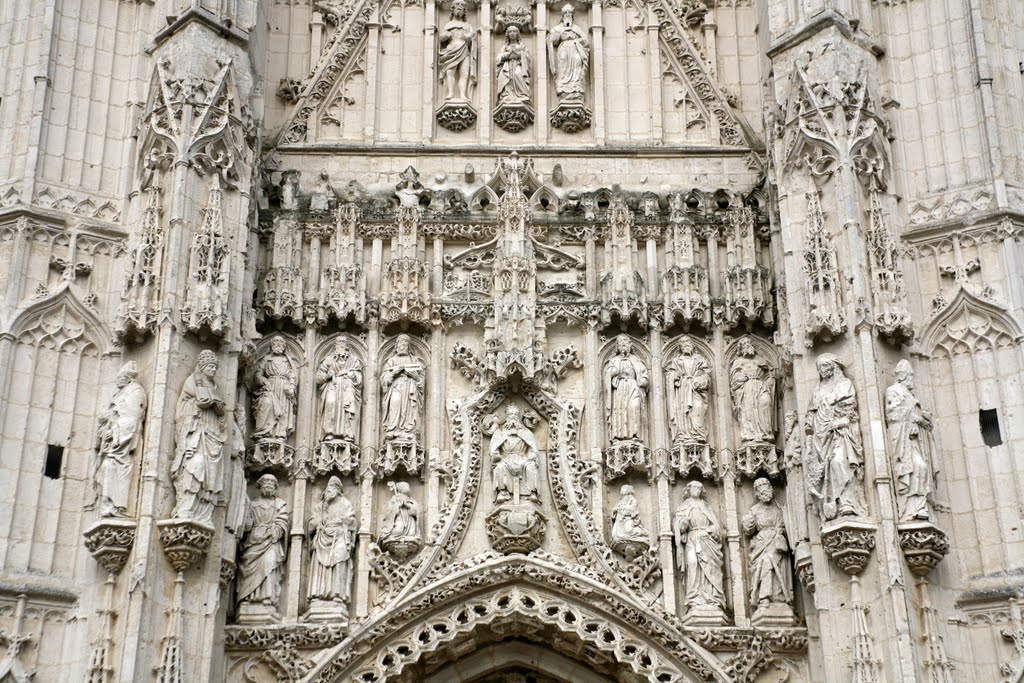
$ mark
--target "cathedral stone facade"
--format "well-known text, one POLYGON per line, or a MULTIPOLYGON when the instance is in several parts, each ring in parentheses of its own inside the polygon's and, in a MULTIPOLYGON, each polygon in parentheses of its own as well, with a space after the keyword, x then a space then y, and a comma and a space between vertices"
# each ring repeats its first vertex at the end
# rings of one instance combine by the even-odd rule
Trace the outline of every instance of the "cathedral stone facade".
POLYGON ((0 4, 0 324, 0 681, 498 682, 1024 682, 1024 82, 1024 10, 1019 0, 3 0, 0 4))

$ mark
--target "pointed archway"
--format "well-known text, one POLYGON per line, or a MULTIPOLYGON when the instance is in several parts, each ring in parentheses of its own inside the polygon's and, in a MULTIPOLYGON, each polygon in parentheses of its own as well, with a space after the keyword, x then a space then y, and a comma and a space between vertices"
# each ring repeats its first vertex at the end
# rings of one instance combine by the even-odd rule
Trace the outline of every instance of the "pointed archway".
MULTIPOLYGON (((594 681, 677 683, 730 680, 719 661, 696 644, 672 617, 652 605, 641 604, 588 571, 567 565, 563 559, 538 551, 528 556, 517 554, 502 556, 490 553, 457 566, 442 580, 427 584, 394 603, 391 608, 359 626, 349 637, 328 651, 304 681, 323 683, 404 683, 422 680, 492 644, 522 642, 569 659, 595 676, 594 681)), ((558 681, 561 674, 552 665, 537 673, 558 681)))

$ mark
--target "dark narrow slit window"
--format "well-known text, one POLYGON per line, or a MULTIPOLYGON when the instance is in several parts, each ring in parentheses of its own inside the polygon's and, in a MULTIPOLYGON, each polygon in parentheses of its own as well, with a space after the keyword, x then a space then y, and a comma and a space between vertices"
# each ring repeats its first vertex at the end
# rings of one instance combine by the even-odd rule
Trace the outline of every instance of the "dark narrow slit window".
POLYGON ((984 442, 986 446, 991 447, 999 446, 1003 444, 1000 432, 998 413, 996 409, 983 409, 979 411, 979 419, 980 427, 984 442))
POLYGON ((51 445, 47 445, 46 458, 44 468, 44 474, 47 478, 56 479, 60 478, 64 451, 64 447, 59 445, 51 445))

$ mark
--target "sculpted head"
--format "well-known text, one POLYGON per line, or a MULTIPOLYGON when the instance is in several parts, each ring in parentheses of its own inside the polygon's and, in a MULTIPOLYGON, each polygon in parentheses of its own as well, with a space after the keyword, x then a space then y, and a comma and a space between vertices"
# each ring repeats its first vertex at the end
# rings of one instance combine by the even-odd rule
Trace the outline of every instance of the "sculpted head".
POLYGON ((756 479, 753 485, 756 498, 763 503, 768 503, 773 499, 774 493, 773 488, 770 482, 767 478, 761 477, 756 479))
POLYGON ((397 482, 394 487, 395 493, 399 494, 408 495, 410 492, 410 485, 406 482, 397 482))
POLYGON ((895 370, 895 375, 897 382, 903 384, 909 388, 913 389, 914 377, 914 372, 912 367, 907 359, 902 359, 897 364, 895 370))
POLYGON ((838 371, 842 375, 842 364, 834 354, 826 353, 817 358, 816 365, 820 380, 829 379, 838 371))
POLYGON ((401 334, 396 339, 395 345, 396 353, 402 355, 408 355, 410 348, 410 341, 409 336, 405 334, 401 334))
POLYGON ((572 5, 567 3, 568 4, 563 5, 561 12, 563 24, 568 25, 572 24, 574 20, 574 9, 572 5))
POLYGON ((343 485, 341 480, 336 476, 332 476, 329 480, 324 491, 323 497, 325 501, 330 501, 342 495, 343 491, 343 485))
POLYGON ((277 491, 278 482, 275 476, 271 474, 263 474, 257 482, 257 489, 261 495, 268 497, 275 495, 277 491))
POLYGON ((284 339, 280 337, 275 337, 271 342, 271 349, 274 354, 284 354, 286 346, 284 339))
POLYGON ((746 357, 752 357, 756 354, 753 342, 748 338, 744 337, 739 340, 737 347, 739 355, 746 357))
POLYGON ((463 0, 455 0, 452 4, 451 13, 452 17, 460 20, 465 19, 467 8, 466 2, 463 0))
POLYGON ((137 364, 133 361, 127 361, 122 367, 118 373, 116 380, 117 387, 123 387, 135 380, 138 374, 137 364))
POLYGON ((212 377, 216 374, 219 364, 216 354, 210 350, 203 350, 198 354, 196 368, 208 377, 212 377))
POLYGON ((335 341, 334 350, 335 355, 344 360, 348 358, 350 354, 348 343, 344 338, 340 338, 335 341))
POLYGON ((704 491, 704 487, 702 483, 694 480, 687 483, 686 488, 688 497, 694 499, 699 499, 703 497, 704 491))
POLYGON ((510 43, 515 43, 519 42, 520 37, 520 33, 519 28, 513 25, 508 27, 505 32, 506 41, 510 43))
POLYGON ((692 355, 694 352, 694 345, 692 340, 688 337, 683 337, 680 342, 679 345, 680 352, 684 355, 692 355))
POLYGON ((506 424, 518 425, 522 425, 522 411, 518 406, 510 405, 506 411, 506 424))
POLYGON ((625 335, 620 335, 616 340, 616 350, 619 355, 630 355, 633 351, 633 344, 631 339, 625 335))

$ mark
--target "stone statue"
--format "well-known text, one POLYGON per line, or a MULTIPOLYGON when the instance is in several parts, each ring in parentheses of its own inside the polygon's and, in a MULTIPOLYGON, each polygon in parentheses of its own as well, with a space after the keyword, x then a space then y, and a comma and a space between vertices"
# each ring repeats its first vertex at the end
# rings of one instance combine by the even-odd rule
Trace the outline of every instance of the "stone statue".
MULTIPOLYGON (((753 482, 756 501, 742 519, 743 532, 750 537, 750 600, 757 613, 765 614, 773 605, 789 605, 793 598, 789 554, 789 549, 784 522, 783 508, 774 498, 774 491, 769 479, 761 477, 753 482)), ((788 606, 785 611, 791 614, 788 606)))
POLYGON ((723 555, 720 523, 704 497, 704 486, 698 481, 689 481, 686 486, 687 497, 675 515, 673 526, 678 562, 685 581, 685 600, 690 610, 705 608, 720 611, 725 602, 723 586, 723 555))
POLYGON ((519 28, 513 25, 508 27, 505 32, 505 43, 497 58, 497 103, 502 104, 529 104, 531 100, 531 65, 529 52, 527 48, 521 41, 519 28))
POLYGON ((420 528, 420 506, 410 495, 410 485, 406 482, 388 483, 393 495, 387 503, 378 542, 380 547, 401 560, 418 551, 422 544, 422 538, 420 528))
POLYGON ((253 435, 256 439, 284 442, 294 430, 297 381, 297 371, 292 360, 285 352, 285 340, 276 336, 271 343, 271 352, 260 363, 255 374, 256 395, 254 401, 255 428, 253 435))
POLYGON ((901 522, 932 519, 931 498, 933 491, 933 476, 932 464, 936 449, 932 433, 932 420, 930 412, 924 409, 914 393, 914 372, 909 362, 904 359, 898 362, 895 371, 896 382, 887 389, 885 395, 885 412, 892 453, 896 463, 897 491, 901 522))
POLYGON ((857 401, 854 385, 843 373, 843 366, 835 355, 827 353, 819 356, 816 364, 819 375, 819 384, 812 395, 805 422, 805 428, 808 438, 805 450, 806 468, 811 493, 819 503, 821 517, 827 521, 842 516, 860 516, 866 513, 863 484, 863 456, 859 434, 857 401))
POLYGON ((549 30, 548 39, 548 61, 551 72, 555 79, 555 88, 560 104, 583 104, 589 67, 590 47, 586 32, 574 22, 574 7, 570 4, 565 4, 562 9, 561 22, 549 30))
POLYGON ((492 479, 496 503, 510 502, 517 504, 523 499, 539 503, 539 476, 538 445, 534 436, 524 423, 522 413, 517 406, 512 405, 508 407, 504 424, 496 429, 491 439, 490 446, 491 461, 493 466, 492 479))
POLYGON ((384 442, 395 441, 402 443, 417 443, 422 418, 421 409, 425 378, 425 365, 410 349, 410 338, 403 333, 396 339, 395 354, 385 363, 381 372, 380 385, 382 392, 382 403, 381 418, 384 442))
POLYGON ((246 444, 243 431, 246 421, 242 398, 240 394, 236 399, 235 407, 229 419, 229 455, 225 477, 225 486, 227 501, 225 520, 225 528, 231 533, 241 536, 248 506, 245 467, 246 444))
POLYGON ((627 560, 631 560, 650 546, 650 537, 641 520, 640 516, 639 505, 632 485, 623 485, 620 489, 620 499, 612 511, 611 518, 611 547, 626 556, 627 560))
POLYGON ((219 366, 218 359, 213 351, 203 350, 198 355, 195 371, 186 380, 177 403, 175 418, 175 454, 171 467, 171 477, 175 493, 175 504, 172 516, 177 519, 186 519, 208 525, 212 523, 214 505, 222 489, 223 451, 228 435, 224 401, 215 382, 215 376, 219 366))
POLYGON ((244 523, 245 536, 242 543, 238 571, 237 597, 239 602, 276 608, 279 603, 290 520, 290 513, 287 503, 277 496, 277 478, 271 474, 264 474, 257 482, 258 497, 250 501, 244 523))
POLYGON ((320 502, 314 507, 310 522, 310 533, 312 537, 312 557, 308 578, 312 617, 316 618, 320 613, 347 619, 352 573, 352 556, 355 542, 356 520, 354 507, 343 494, 343 485, 338 477, 332 476, 328 482, 320 502))
POLYGON ((709 431, 707 417, 711 379, 710 367, 704 357, 695 351, 693 342, 688 338, 683 338, 679 346, 679 352, 669 363, 666 371, 669 405, 669 415, 670 431, 674 445, 690 445, 707 443, 709 431))
POLYGON ((444 86, 444 101, 468 102, 470 98, 470 87, 477 82, 477 48, 475 31, 466 19, 467 6, 465 0, 453 0, 450 18, 440 33, 440 53, 438 59, 438 73, 444 86))
POLYGON ((750 339, 742 337, 738 343, 738 355, 733 362, 730 369, 730 389, 736 418, 739 425, 740 441, 745 444, 753 443, 757 444, 774 442, 775 426, 775 380, 771 367, 766 360, 758 356, 750 339))
POLYGON ((100 413, 96 440, 97 458, 93 480, 97 508, 101 517, 123 516, 127 515, 128 501, 132 477, 133 455, 141 440, 143 423, 147 407, 147 398, 145 390, 137 380, 138 370, 134 361, 128 361, 120 370, 116 379, 117 388, 107 407, 100 413))
POLYGON ((362 362, 353 356, 346 340, 340 337, 335 343, 334 352, 322 362, 317 371, 316 380, 320 390, 321 426, 321 436, 323 440, 336 441, 347 441, 355 444, 359 444, 359 425, 361 413, 362 383, 363 383, 362 362))
POLYGON ((648 436, 647 423, 647 390, 649 382, 647 369, 641 359, 635 353, 632 341, 627 336, 623 335, 616 340, 616 353, 606 364, 604 374, 604 385, 606 405, 605 417, 607 422, 609 439, 612 443, 619 441, 646 441, 648 436))

